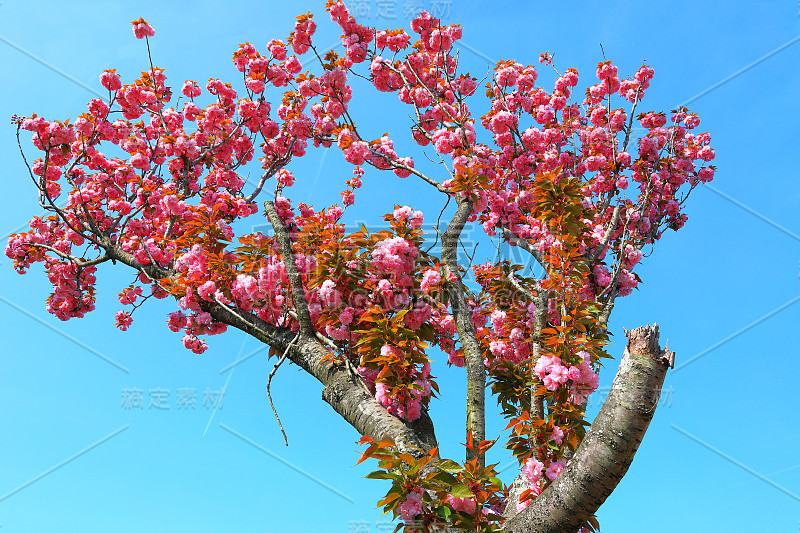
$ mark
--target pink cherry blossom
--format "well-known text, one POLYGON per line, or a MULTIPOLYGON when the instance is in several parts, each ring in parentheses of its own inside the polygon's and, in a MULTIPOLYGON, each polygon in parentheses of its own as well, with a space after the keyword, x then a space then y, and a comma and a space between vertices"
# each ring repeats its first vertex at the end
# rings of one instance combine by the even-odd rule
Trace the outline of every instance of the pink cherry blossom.
POLYGON ((141 39, 145 37, 150 37, 154 36, 154 29, 142 18, 132 22, 133 26, 133 32, 137 39, 141 39))

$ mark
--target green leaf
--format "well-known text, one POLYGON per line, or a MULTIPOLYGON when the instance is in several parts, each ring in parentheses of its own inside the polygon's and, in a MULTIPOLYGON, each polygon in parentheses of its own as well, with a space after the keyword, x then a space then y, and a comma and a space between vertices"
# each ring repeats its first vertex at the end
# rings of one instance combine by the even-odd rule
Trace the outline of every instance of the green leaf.
POLYGON ((475 496, 466 485, 462 483, 458 483, 451 488, 450 493, 453 497, 462 498, 471 497, 475 496))
POLYGON ((435 466, 441 470, 452 473, 461 472, 463 467, 451 459, 443 459, 445 460, 438 461, 435 466))
POLYGON ((446 521, 448 520, 452 512, 450 508, 445 506, 441 506, 443 507, 437 507, 434 511, 437 515, 441 517, 446 521))
POLYGON ((395 476, 387 472, 383 471, 373 471, 366 475, 365 478, 370 479, 395 479, 395 476))
POLYGON ((431 480, 437 481, 451 486, 457 484, 458 482, 457 478, 451 474, 443 471, 441 471, 432 476, 431 480))
POLYGON ((494 486, 500 488, 504 487, 502 481, 498 478, 492 476, 487 478, 490 483, 494 486))

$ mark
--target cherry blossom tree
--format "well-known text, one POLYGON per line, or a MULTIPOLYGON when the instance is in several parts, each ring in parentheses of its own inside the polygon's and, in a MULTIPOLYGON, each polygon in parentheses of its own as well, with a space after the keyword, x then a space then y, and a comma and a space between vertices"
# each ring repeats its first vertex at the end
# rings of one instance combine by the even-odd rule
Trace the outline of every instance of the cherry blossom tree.
MULTIPOLYGON (((14 117, 19 139, 30 134, 37 156, 21 149, 46 216, 33 218, 30 231, 12 236, 5 251, 20 274, 41 262, 53 287, 46 309, 60 319, 81 318, 94 308, 96 275, 101 264, 134 269, 136 281, 120 291, 116 326, 126 331, 136 310, 150 298, 175 300, 178 308, 166 320, 170 330, 183 333, 182 345, 198 354, 208 349, 203 338, 236 328, 267 344, 280 365, 287 358, 324 384, 323 399, 363 436, 364 459, 378 459, 378 469, 367 476, 392 482, 379 504, 401 521, 397 529, 528 532, 596 530, 595 513, 626 472, 653 415, 672 354, 659 346, 657 325, 626 331, 628 343, 610 394, 592 425, 585 420, 586 401, 598 385, 598 372, 608 343, 607 322, 617 299, 638 288, 637 266, 667 229, 678 230, 686 223, 685 201, 695 187, 714 178, 709 134, 694 132, 700 119, 683 107, 668 114, 638 110, 655 72, 646 64, 624 79, 609 60, 598 64, 595 83, 579 94, 577 69, 558 70, 548 53, 540 55, 540 67, 501 60, 482 81, 460 72, 455 46, 463 31, 423 12, 405 29, 383 30, 360 25, 341 2, 329 0, 325 9, 342 31, 343 53, 321 53, 313 41, 316 25, 311 14, 301 15, 287 41, 274 39, 262 51, 245 42, 232 55, 244 82, 238 89, 220 79, 184 82, 177 95, 152 59, 140 77, 126 84, 113 69, 99 75, 108 99, 94 98, 75 122, 14 117), (393 205, 381 231, 345 232, 344 211, 356 201, 367 167, 390 173, 442 198, 442 209, 432 231, 442 247, 438 257, 424 246, 423 213, 411 206, 393 205), (433 351, 446 354, 450 371, 463 373, 466 386, 463 460, 441 457, 428 406, 438 389, 429 364, 433 351), (354 168, 341 193, 341 205, 320 207, 290 201, 295 178, 290 164, 313 149, 337 150, 354 168), (396 95, 409 111, 411 136, 420 149, 418 154, 397 153, 392 136, 365 131, 349 108, 355 92, 369 86, 396 95), (502 436, 485 433, 487 388, 508 421, 505 445, 519 462, 519 474, 512 486, 504 486, 484 454, 502 436), (461 241, 466 223, 478 222, 492 242, 513 246, 538 267, 536 276, 520 262, 498 259, 475 265, 461 241), (266 217, 271 234, 235 232, 238 221, 266 217), (554 88, 537 86, 538 67, 556 71, 554 88), (255 190, 245 194, 243 171, 260 166, 255 190), (315 59, 311 71, 301 67, 302 55, 315 59), (486 99, 474 95, 484 84, 486 99)), ((141 18, 132 24, 135 36, 148 42, 155 30, 141 18)))

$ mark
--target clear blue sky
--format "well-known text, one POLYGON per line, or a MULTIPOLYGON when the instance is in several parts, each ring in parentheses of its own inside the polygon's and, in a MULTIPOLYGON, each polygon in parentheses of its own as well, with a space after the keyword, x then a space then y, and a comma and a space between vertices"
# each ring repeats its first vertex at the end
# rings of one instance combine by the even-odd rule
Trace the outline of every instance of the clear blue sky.
MULTIPOLYGON (((800 319, 800 201, 797 160, 800 35, 799 6, 791 2, 535 2, 439 0, 446 20, 464 25, 462 61, 475 76, 486 72, 487 58, 536 63, 540 51, 553 51, 559 68, 578 67, 585 88, 603 51, 628 75, 645 61, 657 72, 644 107, 666 111, 689 100, 712 135, 719 170, 712 186, 699 189, 690 200, 688 225, 677 234, 669 233, 639 271, 644 282, 635 294, 619 301, 610 326, 617 344, 609 348, 617 359, 603 371, 601 387, 610 385, 621 350, 622 330, 657 321, 677 356, 676 369, 667 376, 665 397, 627 476, 598 514, 603 531, 796 531, 800 523, 800 472, 797 323, 800 319)), ((129 333, 113 328, 117 291, 132 280, 131 273, 101 267, 97 310, 82 320, 61 323, 43 309, 49 287, 39 268, 20 278, 2 256, 0 280, 0 523, 4 532, 382 532, 375 504, 386 486, 363 477, 373 464, 355 466, 358 435, 320 400, 321 385, 294 367, 283 366, 273 384, 273 394, 291 445, 286 449, 264 393, 271 364, 262 350, 227 372, 224 368, 259 349, 258 343, 234 332, 212 340, 205 355, 193 356, 165 326, 166 303, 139 310, 129 333), (213 417, 205 396, 224 388, 223 404, 213 417), (141 389, 143 409, 125 408, 123 399, 141 389), (150 405, 158 391, 167 392, 164 410, 150 405), (194 391, 195 408, 179 403, 194 391)), ((143 16, 154 26, 153 57, 177 88, 186 79, 239 79, 230 59, 236 44, 247 40, 262 48, 271 37, 287 37, 297 13, 317 12, 319 44, 334 45, 336 33, 323 12, 323 1, 267 2, 71 2, 4 0, 0 4, 0 157, 5 192, 0 198, 0 235, 4 239, 38 212, 33 189, 19 157, 8 116, 36 113, 55 120, 81 114, 103 69, 116 68, 128 81, 146 66, 144 43, 133 38, 129 21, 143 16)), ((350 169, 338 153, 313 152, 296 165, 296 201, 334 202, 350 169)), ((373 221, 396 202, 432 210, 438 199, 388 176, 370 174, 348 217, 373 221)), ((444 453, 461 457, 463 371, 446 368, 440 359, 434 367, 443 395, 431 408, 444 453)), ((392 100, 363 86, 356 87, 356 115, 377 134, 405 127, 406 109, 385 117, 375 109, 392 111, 392 100)), ((432 0, 369 0, 370 18, 377 26, 403 26, 406 8, 416 4, 431 9, 432 0), (393 6, 393 19, 379 18, 379 6, 393 6)), ((488 427, 496 433, 505 424, 493 417, 488 427)), ((510 464, 499 445, 493 460, 510 464)))

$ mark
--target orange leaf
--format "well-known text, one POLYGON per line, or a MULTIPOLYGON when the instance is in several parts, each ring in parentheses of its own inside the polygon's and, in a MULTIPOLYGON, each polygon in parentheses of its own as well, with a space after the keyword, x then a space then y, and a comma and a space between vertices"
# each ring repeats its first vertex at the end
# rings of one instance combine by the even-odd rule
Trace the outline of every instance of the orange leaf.
POLYGON ((372 444, 362 454, 356 464, 357 465, 359 464, 371 456, 374 451, 378 448, 378 445, 372 444))

